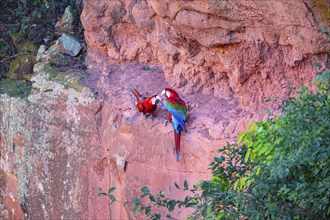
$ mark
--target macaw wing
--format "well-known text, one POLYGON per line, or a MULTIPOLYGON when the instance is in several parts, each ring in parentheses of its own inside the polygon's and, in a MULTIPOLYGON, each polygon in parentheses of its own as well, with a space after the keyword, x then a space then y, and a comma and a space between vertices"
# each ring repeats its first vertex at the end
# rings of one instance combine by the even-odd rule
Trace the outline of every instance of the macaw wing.
POLYGON ((174 102, 171 102, 171 100, 166 100, 164 104, 166 108, 174 117, 178 120, 186 121, 186 115, 187 109, 185 105, 180 105, 174 102))
MULTIPOLYGON (((166 100, 164 104, 166 108, 172 115, 173 119, 175 119, 178 123, 182 128, 185 132, 186 130, 184 123, 186 120, 186 114, 187 110, 185 105, 180 105, 175 102, 171 100, 166 100)), ((177 131, 178 127, 178 126, 176 122, 174 122, 174 126, 177 131)))

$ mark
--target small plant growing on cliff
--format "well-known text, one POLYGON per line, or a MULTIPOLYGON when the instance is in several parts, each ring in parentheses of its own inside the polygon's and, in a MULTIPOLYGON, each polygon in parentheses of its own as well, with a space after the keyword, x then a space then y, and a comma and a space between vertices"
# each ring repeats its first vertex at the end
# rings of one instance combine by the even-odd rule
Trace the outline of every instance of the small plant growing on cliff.
POLYGON ((115 187, 111 187, 108 191, 107 193, 101 191, 103 190, 99 187, 98 188, 98 196, 105 196, 109 197, 110 201, 110 205, 117 200, 115 198, 112 194, 115 190, 116 189, 115 187))

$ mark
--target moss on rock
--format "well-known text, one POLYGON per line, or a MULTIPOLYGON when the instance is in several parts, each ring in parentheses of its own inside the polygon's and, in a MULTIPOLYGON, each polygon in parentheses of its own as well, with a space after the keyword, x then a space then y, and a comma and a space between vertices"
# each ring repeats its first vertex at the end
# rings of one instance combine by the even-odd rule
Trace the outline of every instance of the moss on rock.
POLYGON ((76 90, 76 91, 80 91, 83 89, 81 88, 87 87, 81 83, 81 79, 82 79, 84 75, 82 72, 75 71, 73 72, 52 72, 50 75, 49 80, 56 81, 59 83, 63 85, 67 88, 72 88, 76 90))
POLYGON ((13 38, 14 43, 19 53, 23 53, 21 55, 17 56, 15 60, 11 62, 9 70, 7 74, 8 77, 12 79, 17 79, 30 80, 31 77, 33 73, 33 66, 36 62, 36 56, 33 54, 24 54, 27 53, 34 53, 37 51, 37 47, 33 41, 29 41, 22 43, 21 42, 22 40, 19 34, 13 34, 12 38, 13 38))
POLYGON ((0 94, 7 94, 11 97, 15 97, 26 98, 30 94, 32 87, 31 83, 28 82, 24 80, 22 81, 15 80, 7 78, 8 79, 0 80, 0 94))
POLYGON ((28 41, 24 43, 25 44, 20 45, 18 49, 19 49, 20 52, 37 52, 37 48, 36 44, 32 41, 28 41))
POLYGON ((13 62, 11 62, 9 70, 7 74, 7 76, 11 79, 17 79, 30 80, 31 77, 33 73, 33 65, 35 64, 36 60, 35 61, 35 56, 31 55, 21 55, 17 57, 16 58, 13 62))

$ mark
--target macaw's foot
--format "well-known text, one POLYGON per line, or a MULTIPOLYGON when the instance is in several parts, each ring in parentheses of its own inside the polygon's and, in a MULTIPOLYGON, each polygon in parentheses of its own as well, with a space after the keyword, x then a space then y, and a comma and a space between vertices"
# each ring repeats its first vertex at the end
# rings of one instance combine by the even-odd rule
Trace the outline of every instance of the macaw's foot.
POLYGON ((166 127, 169 121, 166 119, 165 121, 165 125, 166 127))
POLYGON ((149 117, 153 120, 155 117, 155 115, 151 114, 146 114, 144 115, 145 119, 148 119, 149 117))

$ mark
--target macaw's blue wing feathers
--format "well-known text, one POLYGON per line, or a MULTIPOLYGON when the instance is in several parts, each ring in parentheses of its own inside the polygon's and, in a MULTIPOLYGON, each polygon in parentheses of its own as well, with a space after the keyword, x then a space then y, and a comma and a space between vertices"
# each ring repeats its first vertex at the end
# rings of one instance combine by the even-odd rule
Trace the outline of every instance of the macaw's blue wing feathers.
POLYGON ((177 120, 175 116, 172 116, 173 120, 172 118, 172 124, 174 129, 176 133, 179 133, 182 129, 185 133, 186 131, 186 127, 185 129, 184 121, 181 119, 177 120))
POLYGON ((184 123, 186 120, 186 114, 187 110, 185 104, 184 106, 174 103, 174 101, 167 99, 164 103, 165 106, 172 115, 173 119, 173 126, 177 133, 182 129, 185 133, 186 131, 186 129, 184 123))

